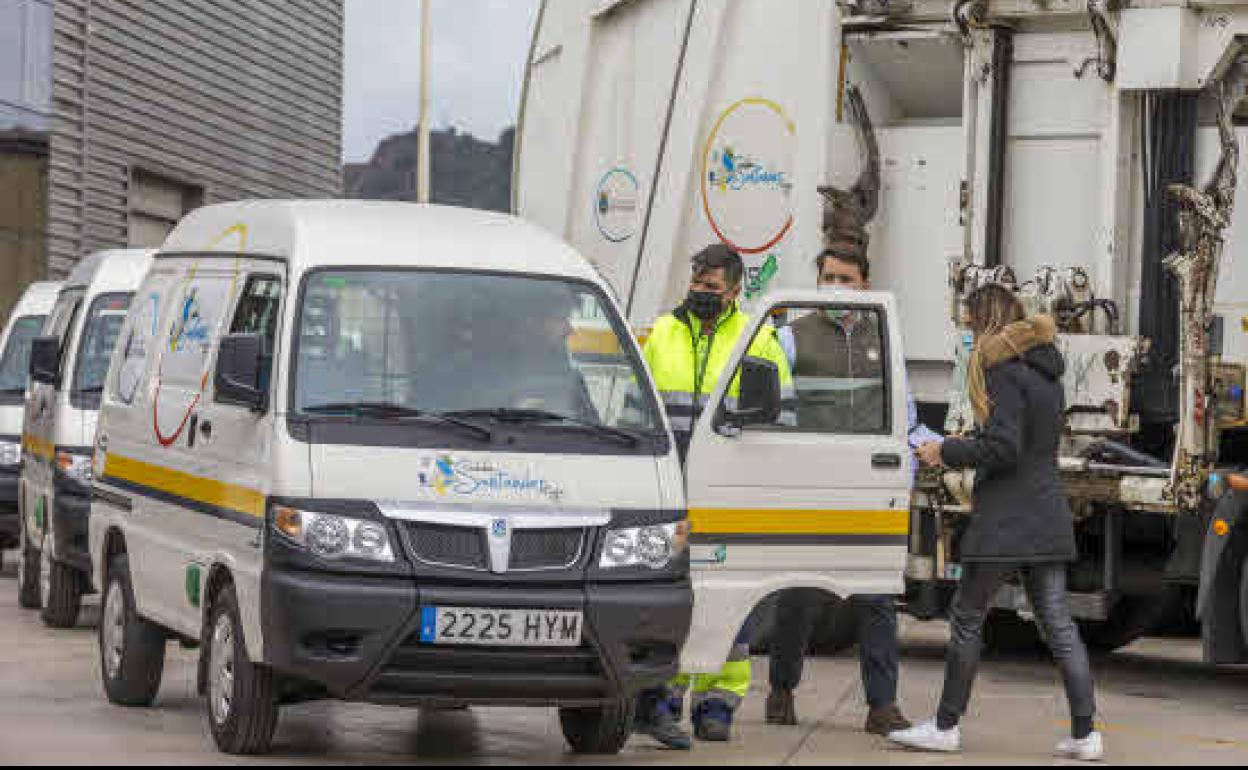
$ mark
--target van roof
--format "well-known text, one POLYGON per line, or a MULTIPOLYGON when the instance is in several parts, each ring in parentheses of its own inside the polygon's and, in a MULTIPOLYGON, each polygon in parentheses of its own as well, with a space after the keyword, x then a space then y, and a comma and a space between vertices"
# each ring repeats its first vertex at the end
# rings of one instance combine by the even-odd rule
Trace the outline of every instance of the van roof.
POLYGON ((57 295, 63 284, 56 281, 40 281, 29 284, 19 299, 13 312, 14 315, 46 314, 54 304, 57 295))
POLYGON ((269 257, 287 261, 295 272, 322 266, 416 266, 528 272, 582 278, 598 282, 597 273, 582 256, 560 239, 537 226, 511 215, 447 206, 398 202, 342 200, 253 200, 207 206, 190 213, 177 226, 161 248, 161 255, 221 252, 269 257))
POLYGON ((78 262, 63 285, 62 289, 85 288, 91 286, 98 276, 103 282, 98 290, 132 290, 140 284, 155 251, 154 249, 112 249, 91 253, 78 262), (108 270, 100 271, 107 264, 108 270))

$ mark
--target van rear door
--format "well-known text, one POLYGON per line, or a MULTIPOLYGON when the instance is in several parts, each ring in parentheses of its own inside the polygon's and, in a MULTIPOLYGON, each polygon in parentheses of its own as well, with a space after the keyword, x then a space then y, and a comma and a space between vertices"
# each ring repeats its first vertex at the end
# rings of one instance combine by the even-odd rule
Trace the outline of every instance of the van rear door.
POLYGON ((912 479, 903 355, 894 302, 888 293, 781 292, 762 299, 751 329, 738 342, 732 361, 695 429, 686 466, 695 606, 693 624, 681 659, 684 670, 698 672, 718 671, 752 609, 769 594, 788 587, 815 587, 843 597, 859 594, 901 594, 909 530, 909 491, 912 479), (737 408, 749 406, 745 396, 737 403, 742 361, 756 335, 777 335, 777 342, 799 328, 795 388, 784 387, 785 407, 778 421, 752 424, 737 408))

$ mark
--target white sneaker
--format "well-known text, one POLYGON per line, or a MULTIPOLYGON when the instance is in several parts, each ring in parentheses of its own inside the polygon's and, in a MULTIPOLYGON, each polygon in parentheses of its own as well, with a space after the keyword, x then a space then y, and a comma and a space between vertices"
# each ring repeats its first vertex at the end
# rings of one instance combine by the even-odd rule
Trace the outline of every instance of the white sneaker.
POLYGON ((929 719, 910 728, 889 733, 887 738, 892 742, 905 747, 923 751, 949 753, 961 751, 960 729, 956 726, 948 730, 940 730, 937 726, 935 719, 929 719))
POLYGON ((1098 761, 1104 759, 1104 744, 1102 734, 1098 731, 1094 731, 1081 740, 1068 736, 1062 739, 1056 747, 1055 755, 1059 757, 1087 761, 1098 761))

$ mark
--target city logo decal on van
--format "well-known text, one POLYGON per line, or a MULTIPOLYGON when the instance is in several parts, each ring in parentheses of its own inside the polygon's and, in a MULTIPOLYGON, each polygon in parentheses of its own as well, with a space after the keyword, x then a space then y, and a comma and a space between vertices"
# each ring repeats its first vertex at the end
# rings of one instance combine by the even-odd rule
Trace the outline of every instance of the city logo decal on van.
POLYGON ((556 503, 562 500, 564 492, 560 485, 534 474, 531 468, 525 468, 522 472, 507 469, 492 461, 457 459, 450 455, 438 455, 422 459, 418 466, 418 479, 421 487, 430 491, 438 497, 537 500, 556 503))
POLYGON ((188 343, 206 343, 209 335, 209 328, 203 317, 198 296, 198 287, 190 286, 182 299, 180 312, 170 331, 169 346, 170 351, 182 351, 188 343))

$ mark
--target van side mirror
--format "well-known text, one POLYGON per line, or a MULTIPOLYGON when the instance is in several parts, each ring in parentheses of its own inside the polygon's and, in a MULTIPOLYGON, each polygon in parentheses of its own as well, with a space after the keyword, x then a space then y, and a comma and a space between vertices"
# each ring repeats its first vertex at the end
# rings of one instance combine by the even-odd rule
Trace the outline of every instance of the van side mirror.
POLYGON ((41 336, 33 339, 30 361, 30 376, 33 381, 53 385, 57 384, 61 361, 61 347, 59 338, 55 336, 41 336))
POLYGON ((262 387, 260 380, 263 355, 261 335, 256 334, 229 334, 220 339, 214 384, 217 401, 246 407, 258 412, 264 411, 267 405, 268 395, 267 388, 262 387))
POLYGON ((725 416, 728 422, 738 426, 775 423, 781 414, 781 389, 779 369, 775 362, 753 356, 744 358, 740 371, 738 409, 728 410, 725 416))

